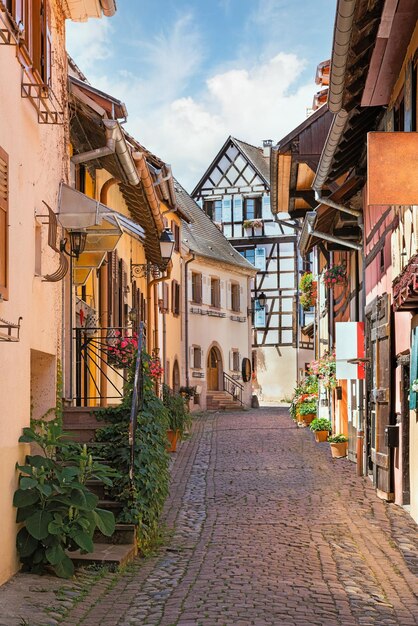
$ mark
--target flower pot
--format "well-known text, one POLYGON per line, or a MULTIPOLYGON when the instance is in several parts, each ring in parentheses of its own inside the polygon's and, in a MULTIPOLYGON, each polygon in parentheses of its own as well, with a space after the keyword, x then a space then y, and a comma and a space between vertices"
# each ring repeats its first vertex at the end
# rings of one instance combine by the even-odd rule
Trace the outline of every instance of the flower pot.
POLYGON ((347 456, 347 454, 348 442, 334 443, 330 442, 331 452, 332 457, 335 458, 341 458, 347 456))
POLYGON ((314 431, 315 439, 316 442, 326 442, 329 434, 330 433, 326 430, 322 431, 314 431))
POLYGON ((302 421, 306 424, 304 425, 309 425, 313 420, 316 416, 316 413, 310 413, 312 414, 299 415, 299 421, 302 421))
POLYGON ((170 452, 176 452, 177 444, 179 438, 179 434, 180 434, 178 430, 174 431, 170 429, 168 430, 167 431, 167 436, 168 440, 167 451, 170 452))

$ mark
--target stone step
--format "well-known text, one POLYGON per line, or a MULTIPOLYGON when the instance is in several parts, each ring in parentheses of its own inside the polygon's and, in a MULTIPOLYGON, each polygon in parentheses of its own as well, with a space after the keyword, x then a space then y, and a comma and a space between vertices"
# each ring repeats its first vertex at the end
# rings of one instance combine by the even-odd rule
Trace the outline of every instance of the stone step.
POLYGON ((68 432, 72 440, 81 443, 89 443, 95 440, 94 439, 96 430, 106 425, 106 422, 97 419, 97 414, 99 410, 99 407, 65 407, 63 413, 63 423, 64 431, 68 432))
POLYGON ((80 550, 67 552, 68 555, 72 560, 75 566, 98 565, 108 565, 110 568, 115 569, 123 567, 133 560, 137 554, 137 549, 136 544, 121 544, 95 543, 93 553, 82 554, 80 550))
POLYGON ((110 538, 102 534, 100 530, 96 529, 93 538, 94 543, 100 544, 129 545, 136 545, 137 541, 137 526, 133 524, 116 524, 114 533, 110 538))

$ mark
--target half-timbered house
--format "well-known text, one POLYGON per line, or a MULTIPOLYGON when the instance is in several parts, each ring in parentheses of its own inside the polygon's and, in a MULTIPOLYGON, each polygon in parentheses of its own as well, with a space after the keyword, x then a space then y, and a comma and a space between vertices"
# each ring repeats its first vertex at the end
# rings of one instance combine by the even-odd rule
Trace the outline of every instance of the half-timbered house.
POLYGON ((220 229, 236 250, 255 266, 257 273, 253 283, 250 315, 253 323, 252 349, 253 380, 254 390, 262 401, 279 401, 291 394, 297 374, 295 307, 294 301, 297 271, 296 262, 296 239, 295 230, 291 225, 280 223, 272 215, 270 207, 270 157, 272 141, 264 141, 262 149, 230 136, 197 184, 192 194, 202 209, 220 229))

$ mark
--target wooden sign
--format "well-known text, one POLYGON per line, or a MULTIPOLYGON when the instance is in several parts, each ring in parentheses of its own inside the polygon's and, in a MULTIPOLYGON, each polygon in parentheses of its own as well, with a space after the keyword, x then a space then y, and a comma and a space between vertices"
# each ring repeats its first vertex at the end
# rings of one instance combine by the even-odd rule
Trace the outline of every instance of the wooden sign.
POLYGON ((368 134, 367 147, 367 159, 368 177, 367 181, 368 205, 418 205, 418 132, 372 132, 368 134))

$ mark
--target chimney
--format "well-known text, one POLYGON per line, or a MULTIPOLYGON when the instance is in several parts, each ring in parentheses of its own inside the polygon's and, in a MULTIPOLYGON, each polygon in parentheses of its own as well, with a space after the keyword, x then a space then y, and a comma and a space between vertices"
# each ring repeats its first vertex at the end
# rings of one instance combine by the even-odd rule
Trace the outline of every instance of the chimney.
POLYGON ((271 157, 270 156, 273 143, 274 142, 270 139, 266 140, 263 140, 263 156, 267 158, 271 157))

